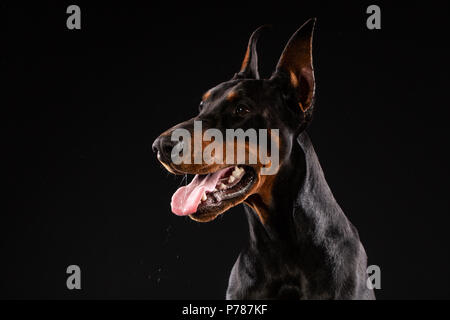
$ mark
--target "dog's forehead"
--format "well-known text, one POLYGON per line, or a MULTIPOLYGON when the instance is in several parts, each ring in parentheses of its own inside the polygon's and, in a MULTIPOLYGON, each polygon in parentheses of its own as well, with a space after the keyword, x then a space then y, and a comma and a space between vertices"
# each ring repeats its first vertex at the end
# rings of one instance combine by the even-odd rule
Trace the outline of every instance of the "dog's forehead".
POLYGON ((224 100, 222 99, 231 100, 236 99, 240 97, 245 97, 250 98, 265 91, 268 87, 266 81, 262 80, 245 79, 243 80, 233 80, 226 82, 224 82, 212 88, 206 92, 203 96, 202 100, 204 101, 213 102, 217 100, 224 100))

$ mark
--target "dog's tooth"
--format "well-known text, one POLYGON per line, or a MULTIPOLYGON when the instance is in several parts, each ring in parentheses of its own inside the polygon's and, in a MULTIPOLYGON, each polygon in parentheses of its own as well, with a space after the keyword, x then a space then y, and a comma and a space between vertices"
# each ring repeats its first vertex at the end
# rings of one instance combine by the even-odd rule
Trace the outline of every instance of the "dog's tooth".
POLYGON ((220 183, 219 188, 219 190, 223 190, 226 189, 226 185, 222 183, 220 183))
POLYGON ((205 201, 207 200, 207 198, 206 193, 203 193, 202 199, 200 200, 205 201))
POLYGON ((228 182, 228 183, 232 183, 236 180, 235 175, 234 177, 233 175, 229 177, 228 182))
POLYGON ((213 192, 217 192, 218 191, 216 187, 215 189, 214 187, 213 192))
POLYGON ((236 169, 234 170, 232 174, 235 178, 239 178, 244 172, 245 170, 242 168, 236 167, 236 169))

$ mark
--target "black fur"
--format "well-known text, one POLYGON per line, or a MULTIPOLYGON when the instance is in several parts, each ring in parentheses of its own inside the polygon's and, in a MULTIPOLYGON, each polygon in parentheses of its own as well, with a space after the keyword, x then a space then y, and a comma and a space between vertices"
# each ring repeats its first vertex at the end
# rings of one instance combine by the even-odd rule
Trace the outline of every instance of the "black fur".
MULTIPOLYGON (((208 96, 201 104, 201 110, 197 116, 170 129, 156 139, 153 146, 161 162, 170 165, 170 153, 174 144, 169 137, 172 129, 182 127, 192 131, 194 120, 202 120, 203 129, 216 128, 222 131, 235 128, 279 129, 280 139, 280 168, 271 187, 271 203, 264 208, 268 218, 263 222, 250 206, 244 205, 249 225, 249 243, 239 256, 232 270, 226 295, 227 299, 375 299, 374 292, 366 287, 367 257, 356 230, 346 217, 337 203, 325 179, 313 147, 304 129, 312 119, 315 90, 314 73, 312 62, 312 36, 315 20, 311 19, 293 35, 285 49, 274 73, 270 79, 260 79, 257 67, 256 41, 261 28, 252 35, 241 71, 229 80, 208 91, 208 96), (238 105, 244 105, 248 112, 244 115, 237 115, 235 111, 238 105), (228 99, 230 91, 236 96, 232 99, 228 99)), ((253 197, 257 199, 261 196, 253 193, 246 201, 253 197)))
POLYGON ((284 165, 278 175, 274 193, 274 203, 270 210, 271 223, 263 225, 254 211, 250 207, 244 206, 248 220, 250 237, 248 245, 240 254, 232 270, 226 295, 228 299, 375 299, 374 292, 366 287, 367 258, 356 229, 348 220, 334 198, 326 182, 314 149, 305 131, 295 141, 289 163, 284 165))

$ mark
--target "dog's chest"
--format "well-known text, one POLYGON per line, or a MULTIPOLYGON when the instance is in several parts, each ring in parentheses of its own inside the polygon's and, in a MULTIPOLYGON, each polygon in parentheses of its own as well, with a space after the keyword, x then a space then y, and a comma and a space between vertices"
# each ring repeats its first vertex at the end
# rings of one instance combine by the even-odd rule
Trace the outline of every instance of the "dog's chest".
POLYGON ((270 260, 263 261, 253 256, 249 256, 245 254, 241 254, 235 264, 230 275, 229 284, 227 291, 227 299, 307 299, 311 297, 308 280, 296 262, 292 261, 285 261, 282 263, 270 260))

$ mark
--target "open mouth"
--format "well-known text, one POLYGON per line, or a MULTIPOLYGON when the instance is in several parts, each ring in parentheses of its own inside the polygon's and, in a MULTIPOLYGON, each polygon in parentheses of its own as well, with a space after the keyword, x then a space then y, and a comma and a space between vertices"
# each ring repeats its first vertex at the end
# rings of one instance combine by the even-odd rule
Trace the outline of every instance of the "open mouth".
POLYGON ((224 211, 228 208, 244 200, 251 189, 256 180, 256 172, 251 166, 232 166, 207 174, 197 174, 189 184, 178 189, 172 197, 171 206, 173 213, 181 216, 192 215, 192 217, 197 218, 214 214, 218 214, 224 211))

